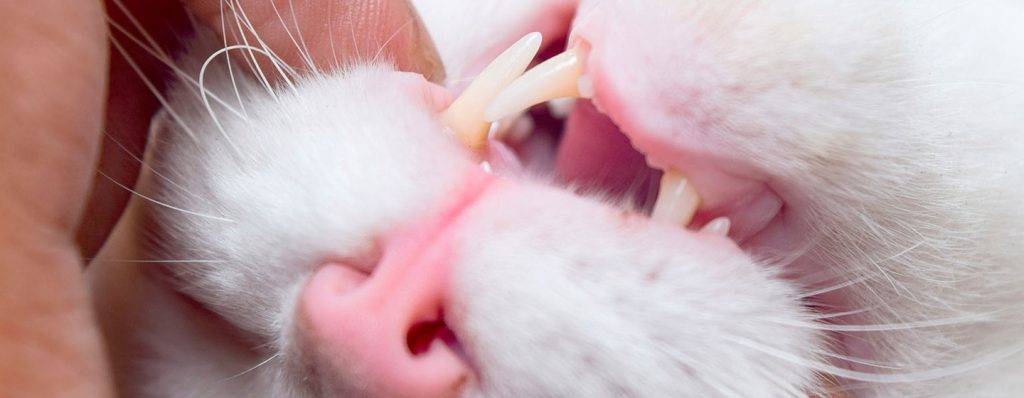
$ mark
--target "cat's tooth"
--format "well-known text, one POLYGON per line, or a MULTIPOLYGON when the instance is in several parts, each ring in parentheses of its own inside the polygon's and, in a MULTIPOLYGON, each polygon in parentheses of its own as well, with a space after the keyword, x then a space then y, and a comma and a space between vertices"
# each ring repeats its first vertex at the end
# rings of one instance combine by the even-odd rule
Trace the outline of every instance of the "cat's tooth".
POLYGON ((486 108, 498 94, 524 72, 539 50, 542 40, 542 35, 536 31, 525 36, 495 58, 476 78, 465 90, 443 113, 442 120, 463 143, 472 148, 477 149, 485 145, 491 121, 485 119, 484 112, 486 108))
POLYGON ((535 127, 534 120, 529 116, 524 114, 520 114, 504 118, 492 124, 491 128, 488 133, 488 138, 492 140, 497 140, 504 141, 511 144, 519 144, 526 140, 532 133, 535 127))
POLYGON ((551 100, 547 104, 549 113, 556 118, 562 120, 567 119, 574 109, 576 98, 559 98, 551 100))
POLYGON ((731 226, 731 222, 729 218, 725 217, 718 217, 709 222, 702 227, 700 231, 701 232, 709 233, 722 236, 727 236, 730 230, 731 226))
MULTIPOLYGON (((557 98, 574 97, 581 97, 580 82, 583 75, 583 63, 581 52, 578 48, 572 48, 547 60, 531 69, 513 82, 498 95, 486 110, 485 115, 487 120, 494 121, 537 104, 557 98)), ((592 84, 587 83, 586 89, 592 93, 592 84)), ((582 81, 589 82, 589 78, 582 81)))
POLYGON ((690 223, 700 203, 698 194, 690 182, 679 172, 672 170, 666 170, 662 177, 658 196, 651 217, 652 219, 664 221, 684 226, 690 223))

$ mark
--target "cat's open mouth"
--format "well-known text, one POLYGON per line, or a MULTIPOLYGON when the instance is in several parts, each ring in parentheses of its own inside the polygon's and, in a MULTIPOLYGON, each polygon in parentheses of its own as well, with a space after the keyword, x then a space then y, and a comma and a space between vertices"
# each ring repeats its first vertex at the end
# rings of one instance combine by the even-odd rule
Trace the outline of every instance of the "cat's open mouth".
POLYGON ((495 60, 455 102, 465 99, 487 102, 488 106, 469 110, 463 105, 453 105, 448 112, 448 121, 497 122, 488 129, 476 127, 470 131, 453 128, 469 146, 483 149, 489 153, 489 167, 522 169, 548 175, 577 190, 606 197, 658 220, 729 236, 739 244, 755 241, 769 243, 778 237, 757 237, 783 216, 784 204, 780 197, 769 185, 767 176, 744 162, 734 160, 702 142, 677 142, 644 128, 637 120, 646 116, 623 106, 626 93, 610 84, 599 68, 589 68, 586 62, 591 50, 584 40, 576 40, 569 49, 553 55, 520 76, 539 45, 539 36, 527 35, 495 60), (464 117, 470 111, 483 112, 475 117, 464 117))
MULTIPOLYGON (((482 94, 471 86, 459 98, 490 99, 482 116, 462 118, 489 125, 489 129, 479 128, 477 138, 461 136, 463 141, 485 154, 485 165, 499 173, 512 171, 550 176, 571 189, 607 198, 629 210, 649 215, 653 221, 669 223, 703 233, 726 235, 744 251, 762 259, 792 261, 788 253, 802 250, 803 225, 784 200, 784 184, 776 180, 755 160, 738 158, 730 148, 715 147, 711 140, 699 141, 701 125, 677 126, 664 122, 648 123, 650 98, 638 99, 646 94, 628 90, 620 69, 614 77, 603 74, 606 68, 587 65, 587 57, 595 52, 583 40, 569 40, 569 49, 552 56, 525 72, 515 73, 507 52, 488 67, 503 69, 505 82, 491 82, 491 92, 482 94), (699 134, 668 134, 650 129, 651 125, 697 130, 699 134)), ((812 291, 818 282, 806 267, 788 267, 779 273, 812 291)), ((804 297, 809 308, 838 305, 837 299, 824 297, 815 290, 804 297)), ((451 121, 451 112, 465 112, 465 108, 453 104, 446 116, 451 121)), ((478 79, 497 79, 485 70, 478 79)), ((524 70, 528 63, 520 58, 519 63, 524 70)), ((683 108, 671 112, 689 112, 683 108)))

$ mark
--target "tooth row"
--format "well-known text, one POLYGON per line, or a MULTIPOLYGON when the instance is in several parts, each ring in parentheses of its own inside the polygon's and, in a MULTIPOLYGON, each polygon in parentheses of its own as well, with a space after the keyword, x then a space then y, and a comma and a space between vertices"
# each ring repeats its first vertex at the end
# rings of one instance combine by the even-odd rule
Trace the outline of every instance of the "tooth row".
MULTIPOLYGON (((534 105, 560 98, 592 98, 594 94, 593 81, 584 73, 581 49, 572 48, 526 71, 527 67, 539 50, 542 39, 540 33, 534 32, 525 36, 496 58, 444 112, 443 121, 461 141, 471 148, 479 150, 486 144, 489 130, 494 122, 504 121, 507 128, 510 117, 521 112, 534 105)), ((690 224, 701 200, 697 192, 684 175, 674 170, 665 170, 658 196, 651 218, 684 226, 690 224)), ((700 231, 714 234, 727 235, 730 228, 730 219, 722 217, 707 223, 700 231)))

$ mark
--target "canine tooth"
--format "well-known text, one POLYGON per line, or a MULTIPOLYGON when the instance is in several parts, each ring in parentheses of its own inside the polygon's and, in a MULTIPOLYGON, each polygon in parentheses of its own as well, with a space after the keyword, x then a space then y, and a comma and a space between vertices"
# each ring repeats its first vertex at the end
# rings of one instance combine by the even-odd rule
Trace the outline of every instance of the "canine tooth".
POLYGON ((582 60, 579 49, 572 48, 547 60, 531 69, 510 84, 498 95, 486 110, 485 115, 487 120, 494 121, 537 104, 556 98, 571 97, 580 97, 578 80, 583 74, 582 60))
POLYGON ((685 177, 681 173, 671 170, 666 170, 662 176, 660 190, 651 217, 652 219, 666 221, 685 226, 690 223, 700 203, 700 199, 697 192, 685 177))
POLYGON ((702 227, 700 231, 722 236, 727 236, 729 232, 731 226, 731 222, 729 218, 725 217, 718 217, 709 222, 702 227))
POLYGON ((442 114, 442 122, 451 129, 456 136, 469 147, 477 149, 486 144, 487 134, 491 124, 484 116, 485 107, 504 89, 525 71, 539 50, 542 40, 542 35, 536 31, 525 36, 495 58, 442 114))

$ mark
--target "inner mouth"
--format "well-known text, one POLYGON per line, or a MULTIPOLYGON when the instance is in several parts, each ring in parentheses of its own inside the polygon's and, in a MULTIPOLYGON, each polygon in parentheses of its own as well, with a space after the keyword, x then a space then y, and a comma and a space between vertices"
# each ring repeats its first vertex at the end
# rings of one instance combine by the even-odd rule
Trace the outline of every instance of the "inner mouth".
POLYGON ((505 122, 506 126, 492 131, 492 142, 498 140, 515 154, 515 162, 531 174, 553 177, 555 181, 581 193, 602 198, 629 210, 657 218, 659 193, 667 189, 665 168, 686 176, 686 184, 692 184, 700 200, 691 217, 681 221, 681 226, 694 230, 723 228, 733 240, 740 244, 754 241, 757 235, 782 216, 784 208, 782 201, 766 183, 752 179, 735 176, 716 168, 716 162, 691 157, 682 167, 660 165, 635 146, 628 135, 589 98, 563 98, 531 107, 515 118, 505 122))
POLYGON ((601 196, 630 210, 651 215, 652 219, 691 229, 713 231, 741 243, 753 240, 782 214, 783 201, 747 162, 723 151, 711 152, 703 142, 675 142, 640 121, 652 110, 637 106, 627 94, 610 86, 601 69, 586 65, 593 49, 586 41, 569 39, 568 49, 546 49, 543 55, 548 57, 527 70, 540 47, 540 34, 530 33, 489 64, 444 113, 443 118, 455 136, 482 155, 485 169, 502 173, 524 169, 554 178, 572 189, 601 196))
POLYGON ((509 144, 518 156, 526 169, 535 174, 549 174, 559 183, 586 194, 602 197, 614 203, 619 203, 638 212, 648 214, 653 210, 663 172, 648 165, 644 155, 633 147, 628 139, 608 117, 598 111, 589 99, 567 99, 561 101, 533 107, 521 117, 530 119, 525 124, 535 126, 535 130, 526 138, 509 144))

